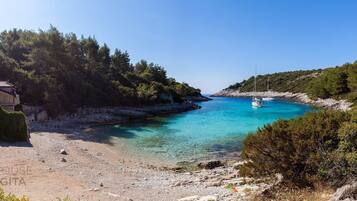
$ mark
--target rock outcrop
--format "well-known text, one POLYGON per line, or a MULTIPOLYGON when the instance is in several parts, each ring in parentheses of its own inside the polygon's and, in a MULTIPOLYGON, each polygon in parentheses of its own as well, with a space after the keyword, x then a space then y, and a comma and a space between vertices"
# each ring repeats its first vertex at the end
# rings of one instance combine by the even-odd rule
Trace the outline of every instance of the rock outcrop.
POLYGON ((355 181, 350 184, 343 186, 337 189, 335 193, 334 193, 329 201, 353 201, 357 200, 357 181, 355 181))

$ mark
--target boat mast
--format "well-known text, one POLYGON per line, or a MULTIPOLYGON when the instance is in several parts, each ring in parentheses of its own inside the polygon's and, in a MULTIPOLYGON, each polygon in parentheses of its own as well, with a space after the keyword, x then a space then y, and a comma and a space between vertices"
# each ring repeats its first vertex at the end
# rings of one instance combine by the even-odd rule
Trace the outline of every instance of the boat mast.
POLYGON ((254 76, 254 92, 256 92, 256 73, 254 76))

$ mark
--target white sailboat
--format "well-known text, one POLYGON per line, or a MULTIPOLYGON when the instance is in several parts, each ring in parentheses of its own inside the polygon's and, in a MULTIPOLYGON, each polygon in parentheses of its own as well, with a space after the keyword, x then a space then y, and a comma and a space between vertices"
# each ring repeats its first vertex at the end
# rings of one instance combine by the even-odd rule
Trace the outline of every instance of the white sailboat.
MULTIPOLYGON (((263 97, 262 100, 265 101, 271 101, 275 99, 272 97, 263 97)), ((267 92, 269 92, 269 78, 268 76, 267 85, 267 92)))
MULTIPOLYGON (((252 107, 256 108, 264 106, 263 105, 262 101, 261 99, 254 96, 252 98, 252 107)), ((254 77, 254 92, 256 92, 256 74, 254 77)))

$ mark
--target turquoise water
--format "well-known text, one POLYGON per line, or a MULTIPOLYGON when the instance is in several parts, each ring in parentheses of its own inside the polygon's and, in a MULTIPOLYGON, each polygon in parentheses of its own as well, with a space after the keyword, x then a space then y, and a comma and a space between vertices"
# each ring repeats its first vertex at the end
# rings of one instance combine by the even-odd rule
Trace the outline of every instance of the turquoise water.
POLYGON ((215 98, 211 101, 199 103, 202 107, 201 109, 164 117, 158 117, 143 122, 139 122, 122 125, 118 125, 106 126, 95 128, 94 132, 110 136, 110 140, 114 143, 119 141, 124 142, 138 152, 147 153, 172 161, 177 161, 197 159, 217 157, 232 156, 240 150, 242 141, 248 133, 256 131, 258 127, 262 127, 265 124, 273 122, 279 119, 288 119, 302 115, 306 112, 311 111, 313 108, 307 105, 278 100, 266 102, 262 108, 251 108, 251 99, 245 98, 215 98))

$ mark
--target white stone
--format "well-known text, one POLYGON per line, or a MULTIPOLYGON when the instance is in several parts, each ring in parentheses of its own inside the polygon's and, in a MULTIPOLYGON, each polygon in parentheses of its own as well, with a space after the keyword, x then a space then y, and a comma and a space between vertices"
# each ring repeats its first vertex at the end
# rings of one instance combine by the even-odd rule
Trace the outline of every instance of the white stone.
POLYGON ((200 197, 198 195, 194 195, 194 196, 185 197, 185 198, 178 199, 178 201, 197 201, 200 197))

